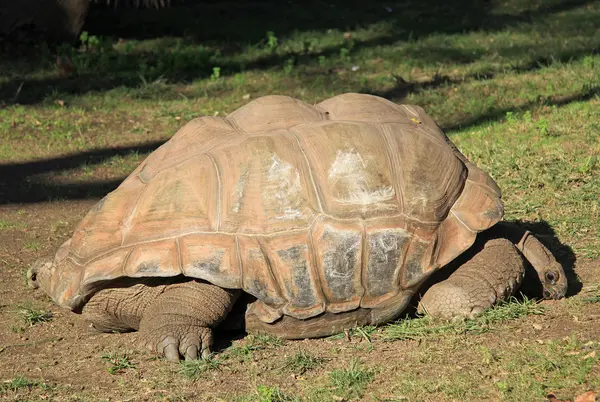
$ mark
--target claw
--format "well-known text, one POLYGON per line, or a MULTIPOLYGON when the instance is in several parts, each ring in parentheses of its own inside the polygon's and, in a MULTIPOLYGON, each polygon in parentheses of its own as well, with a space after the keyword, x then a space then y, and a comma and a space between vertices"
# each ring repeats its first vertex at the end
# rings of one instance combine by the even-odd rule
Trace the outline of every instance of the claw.
POLYGON ((198 359, 198 350, 197 346, 193 345, 192 345, 188 347, 185 353, 185 360, 194 360, 198 359))
POLYGON ((164 348, 163 352, 167 360, 170 361, 178 362, 180 359, 180 357, 177 345, 173 344, 175 343, 170 343, 164 348))

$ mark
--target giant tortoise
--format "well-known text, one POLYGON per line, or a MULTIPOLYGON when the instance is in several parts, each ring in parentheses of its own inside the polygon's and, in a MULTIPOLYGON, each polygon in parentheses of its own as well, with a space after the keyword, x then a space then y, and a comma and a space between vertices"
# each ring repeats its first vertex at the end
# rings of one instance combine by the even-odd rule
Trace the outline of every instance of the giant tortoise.
POLYGON ((152 154, 116 189, 94 206, 51 260, 36 262, 29 273, 30 279, 62 306, 79 313, 100 331, 139 330, 145 345, 170 360, 191 359, 209 354, 214 329, 226 318, 241 294, 252 295, 244 314, 236 316, 250 332, 261 332, 292 339, 325 336, 359 325, 379 325, 398 317, 430 276, 469 251, 473 254, 446 278, 429 287, 420 300, 419 311, 443 317, 472 317, 513 294, 522 282, 526 267, 532 267, 547 299, 564 297, 567 285, 564 270, 552 255, 531 233, 501 221, 504 213, 500 190, 493 179, 468 160, 420 107, 396 104, 376 96, 348 93, 311 105, 287 96, 267 96, 254 100, 226 117, 203 117, 192 120, 152 154))

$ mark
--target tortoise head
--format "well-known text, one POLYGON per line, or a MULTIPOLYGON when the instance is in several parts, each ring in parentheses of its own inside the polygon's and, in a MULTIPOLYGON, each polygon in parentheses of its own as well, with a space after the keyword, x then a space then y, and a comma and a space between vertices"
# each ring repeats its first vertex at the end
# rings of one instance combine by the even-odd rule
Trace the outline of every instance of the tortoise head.
POLYGON ((568 287, 568 281, 564 270, 561 264, 555 261, 540 269, 536 269, 538 277, 542 285, 542 295, 544 299, 554 299, 556 300, 565 297, 568 287))
POLYGON ((40 288, 49 294, 50 285, 50 281, 52 269, 52 260, 42 259, 33 263, 27 272, 27 282, 29 287, 35 289, 40 288))

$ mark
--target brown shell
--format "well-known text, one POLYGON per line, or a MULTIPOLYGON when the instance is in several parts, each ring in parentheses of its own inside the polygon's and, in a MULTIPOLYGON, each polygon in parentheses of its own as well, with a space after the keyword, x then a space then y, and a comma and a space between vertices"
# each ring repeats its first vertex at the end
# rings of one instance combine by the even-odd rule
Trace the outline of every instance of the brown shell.
POLYGON ((222 287, 242 289, 260 299, 255 309, 261 319, 270 323, 283 314, 306 319, 324 311, 341 312, 361 307, 373 308, 406 289, 414 289, 433 271, 445 265, 471 246, 477 233, 490 227, 502 218, 503 208, 498 187, 488 175, 466 160, 422 108, 396 104, 375 96, 345 93, 313 106, 286 96, 267 96, 253 101, 224 118, 204 117, 192 120, 146 159, 117 189, 100 201, 79 224, 72 237, 56 254, 50 293, 59 304, 75 309, 107 281, 123 277, 167 277, 182 275, 202 279, 222 287))

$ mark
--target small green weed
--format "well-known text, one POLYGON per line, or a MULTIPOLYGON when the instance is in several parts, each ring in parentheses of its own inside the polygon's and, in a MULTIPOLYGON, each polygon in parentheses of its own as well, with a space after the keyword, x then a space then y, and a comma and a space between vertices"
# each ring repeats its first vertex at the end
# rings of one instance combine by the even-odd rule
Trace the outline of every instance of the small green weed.
POLYGON ((272 31, 267 31, 266 34, 266 45, 267 49, 271 50, 275 50, 277 48, 278 44, 278 39, 274 32, 272 31))
POLYGON ((18 316, 30 327, 42 323, 50 321, 53 317, 53 314, 49 311, 44 310, 36 308, 29 303, 24 303, 26 304, 19 305, 17 311, 18 316))
POLYGON ((280 387, 274 386, 258 385, 257 387, 256 394, 257 398, 255 400, 258 402, 294 402, 299 401, 299 399, 288 395, 281 391, 280 387))
POLYGON ((18 229, 22 229, 26 227, 24 224, 19 224, 15 223, 5 220, 0 219, 0 230, 18 229))
POLYGON ((227 359, 233 357, 241 358, 244 362, 253 358, 253 352, 256 351, 280 346, 282 341, 281 338, 263 334, 253 334, 246 337, 242 346, 231 346, 223 353, 222 358, 227 359))
POLYGON ((45 390, 49 389, 50 387, 48 384, 34 380, 31 380, 23 376, 19 376, 10 380, 4 381, 0 383, 0 395, 9 391, 16 392, 23 389, 27 389, 29 390, 35 387, 39 387, 45 390))
POLYGON ((220 79, 221 75, 221 68, 217 66, 216 66, 212 68, 212 72, 210 77, 211 81, 216 81, 220 79))
POLYGON ((490 331, 496 325, 530 315, 542 315, 544 311, 542 306, 536 303, 536 301, 525 298, 521 301, 513 298, 508 301, 500 304, 486 311, 480 316, 474 319, 447 321, 437 319, 427 316, 405 319, 389 325, 384 328, 381 335, 384 339, 393 340, 409 339, 416 340, 432 335, 473 333, 478 334, 490 331))
POLYGON ((364 326, 360 327, 356 327, 349 330, 345 332, 343 332, 329 336, 328 339, 333 340, 337 340, 345 338, 343 337, 358 338, 362 338, 367 341, 370 342, 377 330, 377 327, 373 326, 364 326))
POLYGON ((285 74, 288 75, 289 75, 293 72, 295 63, 295 58, 291 57, 292 58, 289 58, 285 61, 283 69, 285 74))
POLYGON ((584 286, 581 291, 582 297, 582 301, 586 303, 600 303, 600 284, 591 284, 593 285, 584 286))
POLYGON ((301 375, 305 373, 310 370, 320 367, 325 362, 325 358, 318 357, 311 354, 303 350, 291 356, 286 359, 285 367, 287 368, 296 374, 301 375))
POLYGON ((214 357, 216 356, 211 354, 209 357, 197 359, 198 360, 189 360, 181 361, 180 363, 178 373, 189 379, 198 379, 203 374, 209 371, 218 370, 222 362, 214 357))
POLYGON ((346 399, 357 399, 362 397, 364 393, 364 390, 369 383, 373 381, 375 374, 374 370, 362 368, 358 360, 354 358, 348 368, 336 370, 330 373, 330 380, 331 384, 336 390, 335 394, 346 399))
POLYGON ((131 360, 130 356, 126 353, 124 353, 113 351, 114 352, 107 353, 100 356, 102 361, 109 364, 107 370, 112 376, 126 369, 131 369, 135 368, 135 364, 131 360))
POLYGON ((39 242, 35 241, 29 241, 31 242, 26 242, 23 247, 28 250, 34 251, 38 251, 41 249, 41 245, 39 242))

